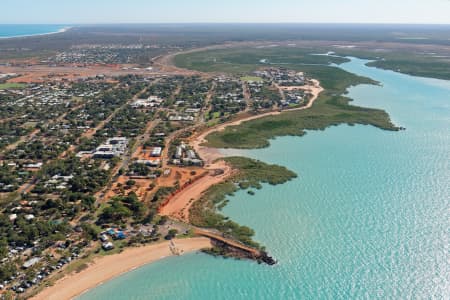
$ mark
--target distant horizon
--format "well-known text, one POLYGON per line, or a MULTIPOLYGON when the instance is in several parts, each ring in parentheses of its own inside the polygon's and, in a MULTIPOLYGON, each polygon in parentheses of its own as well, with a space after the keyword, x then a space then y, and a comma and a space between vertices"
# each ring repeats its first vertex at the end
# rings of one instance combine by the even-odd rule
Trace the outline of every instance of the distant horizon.
POLYGON ((211 24, 224 25, 272 25, 339 25, 392 25, 415 26, 450 26, 450 23, 386 23, 364 22, 110 22, 101 22, 97 23, 0 23, 0 25, 51 25, 72 26, 95 25, 207 25, 211 24))
POLYGON ((331 0, 318 0, 314 1, 300 0, 283 0, 274 2, 270 0, 248 0, 244 2, 237 0, 229 0, 225 2, 214 2, 206 0, 192 0, 188 1, 178 0, 155 1, 139 0, 118 1, 110 0, 92 0, 60 1, 56 4, 54 0, 3 0, 0 18, 5 24, 78 24, 167 23, 306 23, 407 24, 449 24, 450 0, 396 0, 343 0, 339 1, 331 0))

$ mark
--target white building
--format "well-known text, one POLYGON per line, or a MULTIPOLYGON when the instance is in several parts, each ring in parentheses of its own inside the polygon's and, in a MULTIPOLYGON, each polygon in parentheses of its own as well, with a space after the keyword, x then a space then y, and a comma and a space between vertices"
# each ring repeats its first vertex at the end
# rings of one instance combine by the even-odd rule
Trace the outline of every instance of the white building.
POLYGON ((94 159, 95 158, 104 158, 108 159, 110 158, 117 157, 124 154, 126 151, 128 144, 128 139, 124 137, 114 137, 108 139, 105 144, 98 146, 93 154, 94 159))
POLYGON ((150 156, 154 157, 158 157, 161 156, 162 150, 162 148, 160 147, 154 147, 151 152, 150 156))
POLYGON ((22 267, 26 269, 30 267, 31 267, 37 263, 42 259, 38 257, 35 257, 25 262, 22 266, 22 267))
POLYGON ((106 242, 102 244, 102 248, 107 251, 110 250, 114 249, 114 247, 113 243, 109 242, 106 242))

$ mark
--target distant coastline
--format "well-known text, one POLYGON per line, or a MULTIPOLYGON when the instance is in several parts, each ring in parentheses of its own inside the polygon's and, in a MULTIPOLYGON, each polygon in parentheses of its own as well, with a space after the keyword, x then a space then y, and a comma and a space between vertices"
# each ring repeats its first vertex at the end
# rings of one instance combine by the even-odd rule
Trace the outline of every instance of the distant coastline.
POLYGON ((55 25, 27 25, 30 29, 23 28, 25 25, 5 25, 0 24, 0 39, 20 38, 29 37, 48 35, 62 33, 67 31, 73 28, 73 26, 55 25), (36 30, 35 27, 42 27, 42 30, 36 30), (8 26, 10 28, 4 28, 8 26))

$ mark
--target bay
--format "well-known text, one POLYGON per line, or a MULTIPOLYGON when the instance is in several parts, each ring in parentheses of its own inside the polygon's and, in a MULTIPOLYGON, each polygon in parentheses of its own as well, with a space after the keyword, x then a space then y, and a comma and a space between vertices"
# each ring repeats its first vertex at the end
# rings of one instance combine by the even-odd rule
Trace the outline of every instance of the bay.
POLYGON ((377 80, 382 86, 362 85, 350 88, 349 95, 356 105, 386 109, 396 125, 406 127, 406 131, 396 132, 385 131, 369 126, 355 126, 341 125, 322 131, 312 131, 303 137, 283 137, 273 140, 269 148, 249 151, 227 150, 226 155, 242 155, 285 166, 299 174, 298 178, 283 185, 275 186, 266 185, 252 197, 242 190, 233 196, 223 212, 236 221, 255 229, 256 237, 279 262, 276 266, 259 265, 253 262, 216 258, 202 254, 193 254, 166 259, 143 267, 112 280, 82 295, 79 299, 287 299, 448 299, 450 295, 449 239, 450 217, 450 81, 419 78, 365 66, 366 61, 358 59, 340 66, 345 70, 377 80))

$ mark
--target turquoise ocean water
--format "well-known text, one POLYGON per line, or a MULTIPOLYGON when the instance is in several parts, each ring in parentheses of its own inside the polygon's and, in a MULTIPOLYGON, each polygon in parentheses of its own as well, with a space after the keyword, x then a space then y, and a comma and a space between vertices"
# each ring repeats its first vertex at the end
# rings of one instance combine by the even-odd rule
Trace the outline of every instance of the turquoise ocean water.
POLYGON ((17 25, 9 24, 0 24, 0 38, 16 37, 21 36, 25 36, 45 34, 58 32, 66 27, 65 25, 61 25, 29 24, 21 24, 17 25))
POLYGON ((364 66, 365 61, 355 59, 341 68, 382 82, 382 86, 358 86, 350 89, 350 96, 355 99, 355 104, 385 109, 397 125, 407 127, 407 131, 389 132, 369 126, 336 126, 323 131, 313 131, 302 137, 284 137, 273 140, 270 148, 250 151, 227 151, 233 154, 239 154, 286 166, 300 174, 297 179, 281 186, 265 186, 253 196, 240 191, 223 211, 235 220, 256 229, 256 237, 279 262, 276 266, 259 265, 254 262, 215 258, 202 254, 193 254, 167 259, 145 266, 106 283, 80 297, 84 300, 155 299, 435 299, 450 299, 449 234, 450 218, 450 82, 418 78, 364 66))

